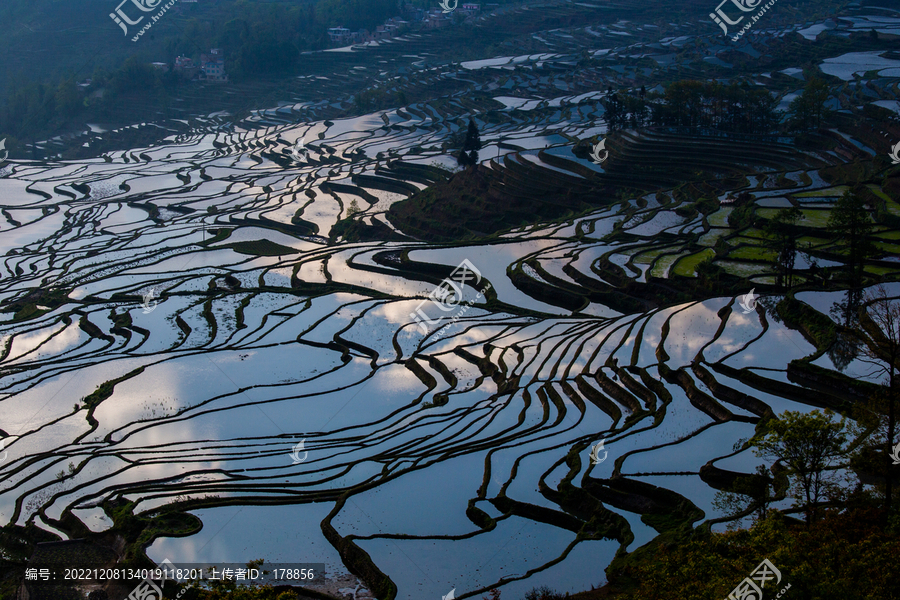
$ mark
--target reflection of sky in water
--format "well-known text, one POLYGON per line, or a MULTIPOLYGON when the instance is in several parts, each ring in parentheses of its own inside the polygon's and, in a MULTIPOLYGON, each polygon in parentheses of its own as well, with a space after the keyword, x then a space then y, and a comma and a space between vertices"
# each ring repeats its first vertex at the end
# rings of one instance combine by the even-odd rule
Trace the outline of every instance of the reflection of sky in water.
POLYGON ((499 244, 481 247, 472 247, 432 250, 418 250, 409 252, 409 260, 441 264, 454 268, 465 259, 469 260, 493 286, 501 301, 517 306, 558 315, 570 314, 570 311, 535 300, 514 287, 506 274, 506 267, 526 254, 548 247, 557 245, 558 241, 548 240, 540 240, 521 243, 499 244))
POLYGON ((724 449, 730 449, 739 438, 753 436, 754 428, 752 424, 736 422, 728 422, 707 429, 698 435, 663 449, 646 452, 640 452, 629 456, 622 468, 622 474, 642 472, 660 472, 697 471, 710 460, 722 455, 724 449))
MULTIPOLYGON (((481 535, 461 540, 363 540, 358 544, 370 553, 383 558, 378 566, 393 579, 400 590, 398 599, 440 597, 456 587, 457 593, 489 585, 502 576, 524 575, 525 572, 561 555, 575 536, 571 531, 513 516, 500 522, 492 535, 481 535)), ((572 563, 559 569, 556 573, 571 573, 574 578, 561 581, 548 576, 541 579, 557 590, 578 591, 596 584, 603 571, 596 566, 605 563, 613 557, 618 543, 606 541, 584 542, 591 548, 587 551, 575 553, 572 563), (606 552, 597 553, 597 547, 605 547, 606 552)), ((503 594, 517 590, 521 594, 537 585, 534 578, 526 582, 502 587, 503 594)))
MULTIPOLYGON (((129 308, 135 325, 152 333, 116 343, 147 357, 122 356, 73 326, 58 325, 59 308, 13 341, 11 360, 45 343, 22 361, 54 358, 77 371, 61 374, 50 370, 32 388, 0 403, 0 420, 21 430, 0 469, 0 514, 8 519, 17 497, 34 498, 38 486, 51 484, 44 493, 67 492, 46 511, 57 518, 65 506, 121 488, 129 498, 140 499, 130 488, 166 479, 159 497, 141 501, 140 510, 156 509, 177 494, 235 496, 259 492, 258 483, 278 484, 272 496, 349 487, 397 472, 403 475, 353 497, 334 521, 341 534, 463 535, 477 530, 464 511, 482 483, 486 453, 508 429, 516 436, 491 456, 490 497, 511 478, 507 492, 514 499, 559 510, 535 489, 540 476, 553 468, 549 483, 556 486, 569 467, 556 465, 575 439, 606 440, 607 461, 592 466, 582 450, 579 476, 609 477, 618 457, 706 430, 675 445, 627 455, 623 472, 695 471, 753 432, 750 423, 717 424, 691 404, 681 388, 662 382, 674 398, 658 428, 646 416, 630 430, 609 435, 612 419, 587 400, 583 416, 558 380, 584 373, 586 384, 602 394, 591 376, 611 354, 627 366, 637 342, 640 365, 654 364, 664 322, 670 324, 665 346, 672 369, 688 365, 703 347, 707 360, 726 362, 783 382, 786 362, 814 352, 802 335, 770 320, 765 335, 757 313, 743 315, 736 303, 719 338, 712 342, 720 323, 717 310, 733 299, 718 298, 610 320, 582 318, 529 297, 510 283, 506 268, 531 256, 551 275, 569 280, 562 267, 569 260, 583 274, 610 246, 598 242, 564 239, 595 219, 597 239, 621 218, 604 208, 570 222, 537 225, 503 238, 510 243, 422 250, 418 244, 352 244, 337 250, 256 227, 237 228, 224 244, 266 239, 302 250, 288 261, 190 245, 202 239, 199 222, 227 224, 232 215, 288 219, 294 212, 286 189, 311 173, 346 181, 349 166, 298 166, 289 173, 260 166, 262 176, 242 184, 226 181, 251 161, 231 157, 207 163, 210 182, 202 182, 188 201, 193 208, 219 207, 219 215, 166 213, 166 226, 144 228, 139 245, 112 245, 93 258, 85 250, 104 247, 102 233, 64 242, 80 255, 69 267, 80 274, 71 298, 142 292, 159 285, 162 296, 151 314, 143 315, 135 300, 129 308), (440 340, 433 337, 414 360, 438 381, 431 393, 405 364, 424 337, 413 325, 398 335, 400 358, 393 345, 395 332, 410 322, 409 314, 434 284, 353 268, 354 263, 372 266, 375 251, 411 247, 411 260, 454 267, 467 258, 490 280, 503 302, 548 313, 546 318, 490 314, 473 306, 440 340), (251 292, 262 272, 268 285, 289 287, 294 258, 310 261, 298 271, 302 280, 323 282, 320 266, 326 257, 334 282, 364 286, 395 297, 391 300, 339 293, 309 299, 277 291, 251 292), (69 444, 90 428, 82 413, 67 417, 73 401, 142 365, 146 371, 123 383, 94 412, 100 427, 77 447, 69 444), (532 402, 526 411, 522 391, 492 400, 498 384, 454 350, 460 347, 522 377, 532 402), (214 340, 196 294, 230 269, 242 280, 244 290, 210 303, 218 325, 214 340), (460 382, 445 406, 422 408, 448 385, 428 356, 444 364, 460 382), (352 348, 346 365, 333 344, 346 340, 378 352, 377 370, 371 378, 371 359, 352 348), (567 414, 557 425, 558 407, 551 402, 546 423, 538 392, 544 380, 562 402, 567 414), (300 466, 292 464, 289 451, 302 438, 310 455, 300 466), (82 469, 77 476, 56 483, 54 473, 71 461, 82 469), (47 456, 19 474, 5 476, 27 455, 47 456), (194 329, 187 341, 172 320, 176 313, 194 329), (244 329, 236 330, 235 310, 244 299, 244 329), (517 242, 514 236, 557 236, 517 242), (129 261, 119 272, 105 263, 129 261)), ((461 540, 366 540, 359 543, 401 588, 401 598, 437 597, 458 586, 460 594, 505 575, 521 574, 559 556, 574 537, 569 531, 515 517, 501 521, 496 531, 461 540)), ((323 539, 318 525, 334 504, 203 509, 204 531, 184 539, 160 538, 148 551, 155 560, 314 561, 339 565, 337 554, 323 539)), ((542 583, 572 593, 601 583, 616 542, 587 542, 576 547, 565 561, 503 591, 515 597, 542 583)), ((347 150, 357 138, 370 156, 399 142, 376 115, 338 121, 326 131, 327 144, 347 150)), ((61 225, 62 213, 41 218, 35 209, 14 211, 25 227, 3 231, 4 242, 17 247, 54 233, 61 225)), ((711 516, 712 490, 694 476, 640 477, 685 495, 711 516)), ((101 226, 118 235, 144 225, 143 212, 113 203, 95 209, 101 226)), ((182 185, 169 170, 137 172, 146 165, 127 165, 125 176, 135 192, 182 185)), ((565 140, 530 124, 515 131, 491 131, 509 143, 535 148, 565 140)), ((751 388, 710 369, 718 381, 770 404, 775 412, 811 408, 751 388)), ((304 214, 325 229, 337 218, 338 203, 322 193, 304 214)), ((631 231, 644 235, 675 226, 676 217, 666 210, 631 231)), ((718 462, 719 467, 750 472, 761 460, 747 452, 718 462)), ((800 299, 826 312, 842 295, 800 293, 800 299)), ((108 306, 93 306, 89 320, 106 332, 113 328, 108 306)), ((641 545, 655 534, 633 514, 625 513, 641 545)), ((92 165, 81 177, 116 176, 123 166, 92 165)), ((413 129, 401 133, 402 144, 423 139, 436 133, 413 129)), ((96 529, 103 527, 98 509, 84 509, 80 514, 96 529)), ((152 149, 165 155, 201 151, 198 147, 152 149)), ((375 191, 381 209, 399 195, 375 191)), ((11 203, 24 202, 21 189, 10 189, 11 203)), ((40 181, 36 188, 50 192, 59 182, 40 181)), ((159 206, 186 200, 168 193, 159 206)), ((859 378, 861 365, 852 362, 846 372, 859 378)), ((500 517, 499 511, 480 501, 485 512, 500 517)), ((613 260, 622 265, 628 256, 620 251, 613 260)), ((552 154, 575 160, 566 149, 552 154)), ((406 119, 390 111, 392 123, 406 119)), ((737 415, 747 412, 722 402, 737 415)))
POLYGON ((267 563, 325 563, 329 574, 343 574, 347 572, 337 552, 321 535, 320 523, 332 508, 332 503, 311 503, 302 505, 224 507, 191 511, 204 522, 202 531, 186 538, 158 538, 147 550, 148 557, 158 563, 167 558, 177 566, 183 563, 228 562, 244 563, 261 557, 267 563))

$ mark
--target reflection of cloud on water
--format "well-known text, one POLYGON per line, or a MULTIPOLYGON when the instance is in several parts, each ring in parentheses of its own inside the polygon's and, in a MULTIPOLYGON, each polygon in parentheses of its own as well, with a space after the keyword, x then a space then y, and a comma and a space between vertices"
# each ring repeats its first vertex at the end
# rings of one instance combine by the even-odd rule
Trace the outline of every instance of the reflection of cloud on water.
MULTIPOLYGON (((397 325, 401 325, 414 322, 414 319, 410 316, 419 306, 422 302, 421 298, 412 300, 404 300, 387 302, 372 310, 369 314, 375 317, 382 317, 389 323, 397 325)), ((425 306, 431 303, 426 302, 425 306)))
MULTIPOLYGON (((11 351, 7 361, 12 361, 42 344, 43 345, 36 355, 30 355, 27 359, 32 360, 46 354, 59 354, 76 345, 81 339, 84 334, 76 324, 66 325, 60 322, 36 331, 15 336, 11 351)), ((0 338, 0 351, 4 347, 8 336, 0 338)))
POLYGON ((370 391, 385 392, 387 397, 392 397, 391 392, 400 391, 406 392, 411 391, 425 391, 425 386, 412 371, 401 365, 390 365, 381 368, 371 382, 370 391))

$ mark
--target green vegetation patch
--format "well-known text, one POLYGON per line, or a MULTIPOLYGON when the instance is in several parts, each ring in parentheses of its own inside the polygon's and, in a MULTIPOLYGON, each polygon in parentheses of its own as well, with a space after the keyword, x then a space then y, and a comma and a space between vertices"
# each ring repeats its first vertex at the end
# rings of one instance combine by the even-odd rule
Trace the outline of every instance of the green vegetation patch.
POLYGON ((765 264, 726 260, 718 260, 713 263, 727 273, 735 276, 747 278, 752 276, 770 272, 772 266, 765 264))
POLYGON ((885 201, 885 207, 888 213, 895 216, 900 216, 900 204, 893 200, 887 199, 885 201))
POLYGON ((654 264, 651 269, 650 274, 652 277, 665 278, 670 268, 682 255, 680 254, 669 254, 660 257, 654 264))
POLYGON ((716 245, 716 243, 721 237, 730 233, 731 229, 715 228, 704 234, 698 239, 697 243, 702 246, 707 246, 711 247, 716 245))
POLYGON ((634 264, 651 264, 663 253, 671 250, 671 248, 661 248, 640 253, 634 256, 632 260, 634 264))
MULTIPOLYGON (((765 239, 768 238, 766 234, 763 230, 756 228, 750 228, 742 232, 742 237, 753 238, 754 240, 765 239)), ((781 209, 759 209, 762 210, 771 210, 773 215, 781 209)))
POLYGON ((616 558, 607 571, 609 584, 598 590, 574 595, 577 600, 612 598, 643 600, 667 598, 724 598, 757 568, 763 557, 768 558, 784 577, 777 586, 772 580, 766 588, 766 598, 773 598, 787 587, 784 598, 891 598, 900 595, 900 580, 894 575, 893 558, 900 549, 900 540, 894 527, 880 527, 881 515, 873 510, 855 510, 848 513, 835 513, 807 528, 774 513, 752 529, 722 533, 699 532, 687 539, 655 541, 631 554, 616 558))
MULTIPOLYGON (((831 212, 832 211, 825 209, 819 209, 805 208, 801 210, 803 217, 798 223, 798 225, 819 228, 826 228, 831 212)), ((757 214, 762 217, 768 219, 774 219, 780 209, 772 208, 757 209, 757 214)))
POLYGON ((727 227, 728 223, 727 219, 733 210, 733 207, 724 207, 706 217, 711 227, 727 227))
POLYGON ((848 190, 850 186, 842 185, 831 188, 791 194, 797 198, 826 197, 838 197, 842 196, 844 192, 848 190))
POLYGON ((878 248, 888 253, 891 253, 896 255, 900 255, 900 245, 883 242, 874 242, 874 245, 878 248))
POLYGON ((92 408, 112 395, 115 385, 121 382, 131 378, 143 372, 144 367, 141 367, 119 378, 105 382, 99 386, 94 392, 84 398, 85 407, 92 408))
POLYGON ((777 252, 771 249, 758 246, 751 246, 745 245, 731 251, 728 255, 728 259, 744 260, 761 261, 774 262, 777 258, 777 252))
POLYGON ((882 276, 898 272, 898 268, 876 265, 867 265, 863 268, 866 272, 882 276))
POLYGON ((816 237, 810 236, 805 236, 798 238, 799 247, 803 247, 811 245, 814 246, 818 246, 830 243, 830 240, 823 238, 816 237))
POLYGON ((681 258, 675 265, 673 269, 673 273, 680 276, 693 277, 697 269, 701 263, 711 260, 715 257, 715 250, 708 248, 700 252, 681 258))
POLYGON ((869 184, 865 186, 869 191, 885 201, 891 201, 891 199, 881 188, 873 184, 869 184))

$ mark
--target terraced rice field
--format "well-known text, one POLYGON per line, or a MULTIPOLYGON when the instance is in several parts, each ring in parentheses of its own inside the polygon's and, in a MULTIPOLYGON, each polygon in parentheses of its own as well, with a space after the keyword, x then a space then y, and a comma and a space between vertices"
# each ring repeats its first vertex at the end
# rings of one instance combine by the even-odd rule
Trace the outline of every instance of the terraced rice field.
MULTIPOLYGON (((0 524, 32 524, 65 540, 75 536, 72 516, 94 533, 113 525, 102 504, 121 497, 134 502, 134 514, 150 515, 176 500, 204 522, 203 530, 187 537, 160 537, 146 550, 151 559, 326 563, 330 582, 361 580, 369 590, 396 589, 398 598, 481 595, 498 584, 515 595, 542 584, 573 593, 603 582, 603 570, 619 549, 633 550, 673 527, 725 521, 713 505, 712 479, 726 471, 751 472, 760 461, 738 444, 767 413, 840 405, 840 395, 812 389, 791 363, 808 357, 833 370, 827 354, 771 313, 774 301, 745 312, 737 294, 683 298, 680 286, 707 263, 745 280, 742 292, 773 281, 772 257, 755 222, 731 223, 729 206, 706 213, 698 200, 675 192, 684 181, 659 171, 648 190, 643 168, 681 159, 721 176, 695 182, 706 193, 747 191, 751 200, 792 196, 799 201, 839 193, 819 173, 843 158, 761 140, 736 148, 663 128, 621 132, 604 168, 573 154, 573 141, 606 132, 597 98, 546 80, 523 67, 571 60, 572 55, 543 53, 462 63, 463 74, 446 66, 418 80, 481 93, 500 81, 487 70, 506 65, 495 101, 512 106, 508 92, 525 86, 540 102, 516 104, 517 113, 490 121, 477 111, 491 100, 454 92, 399 108, 339 119, 313 118, 299 103, 290 119, 264 107, 245 121, 202 125, 159 144, 81 161, 9 163, 1 176, 3 273, 0 282, 0 418, 7 457, 0 465, 0 524), (447 142, 471 111, 485 141, 482 166, 497 179, 496 196, 537 202, 548 190, 573 189, 594 199, 562 216, 508 223, 463 242, 424 242, 428 219, 404 229, 391 221, 391 206, 448 177, 447 142), (470 309, 450 314, 423 332, 415 312, 439 282, 466 259, 479 275, 460 290, 470 309), (348 242, 335 226, 353 221, 375 235, 348 242), (609 459, 592 465, 589 449, 604 439, 609 459), (298 463, 291 454, 301 440, 308 455, 298 463), (299 161, 289 152, 298 140, 306 140, 299 161), (610 185, 629 191, 621 199, 609 193, 610 185)), ((799 300, 826 315, 836 293, 809 291, 799 300)), ((824 265, 839 265, 829 239, 807 237, 824 265)), ((827 210, 802 209, 811 236, 826 226, 827 210)), ((868 271, 895 278, 900 264, 882 260, 868 271)), ((759 206, 753 214, 768 220, 778 209, 759 206)), ((560 33, 553 45, 572 48, 560 33)))

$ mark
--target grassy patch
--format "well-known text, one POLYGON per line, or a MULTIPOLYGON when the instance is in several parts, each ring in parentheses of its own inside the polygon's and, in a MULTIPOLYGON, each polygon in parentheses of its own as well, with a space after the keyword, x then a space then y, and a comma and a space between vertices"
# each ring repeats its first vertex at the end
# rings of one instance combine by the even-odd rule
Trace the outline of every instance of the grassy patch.
MULTIPOLYGON (((803 226, 819 228, 825 228, 832 211, 825 209, 817 209, 805 208, 801 210, 803 217, 797 224, 803 226)), ((768 208, 757 210, 757 214, 762 217, 768 219, 773 219, 780 209, 768 208)))
POLYGON ((84 398, 84 405, 89 409, 93 409, 103 401, 111 396, 114 390, 115 385, 138 375, 144 371, 144 367, 140 367, 116 379, 104 382, 93 392, 84 398))
POLYGON ((727 260, 717 260, 714 264, 727 273, 737 276, 746 278, 771 271, 771 266, 762 264, 727 260))
POLYGON ((863 268, 866 272, 881 276, 889 274, 896 273, 900 270, 900 265, 896 268, 892 267, 881 266, 875 265, 867 265, 863 268))
POLYGON ((678 254, 669 254, 660 257, 654 264, 650 272, 650 276, 660 278, 664 278, 670 268, 682 255, 678 254))
POLYGON ((891 253, 896 255, 900 255, 900 244, 895 244, 883 242, 874 242, 874 245, 878 248, 886 252, 891 253))
POLYGON ((891 201, 891 198, 881 190, 881 188, 875 185, 870 184, 866 186, 873 194, 886 201, 891 201))
POLYGON ((661 248, 643 252, 634 256, 632 260, 633 264, 651 264, 663 253, 671 250, 671 248, 661 248))
POLYGON ((697 243, 702 246, 707 246, 711 247, 716 245, 717 240, 723 236, 729 234, 733 230, 720 228, 715 228, 702 235, 698 240, 697 243))
POLYGON ((887 199, 885 202, 885 208, 888 213, 895 216, 900 216, 900 204, 893 200, 887 199))
MULTIPOLYGON (((753 238, 755 244, 755 240, 764 239, 767 237, 765 233, 761 229, 755 228, 750 228, 742 232, 742 237, 753 238)), ((772 210, 776 212, 780 209, 760 209, 763 210, 772 210)))
POLYGON ((724 207, 706 217, 711 227, 727 227, 728 225, 727 219, 733 210, 733 207, 724 207))
POLYGON ((728 259, 741 260, 764 261, 775 261, 778 253, 770 249, 758 246, 749 246, 745 245, 731 251, 728 255, 728 259))
POLYGON ((795 197, 799 198, 822 197, 838 197, 842 196, 844 192, 848 190, 850 186, 843 185, 830 188, 792 194, 795 197))
POLYGON ((807 245, 818 246, 830 243, 831 240, 810 236, 804 236, 797 239, 800 248, 806 247, 807 245))
POLYGON ((700 252, 681 258, 675 265, 673 269, 673 273, 680 276, 693 277, 697 269, 702 262, 708 261, 715 257, 715 251, 708 248, 700 252))

